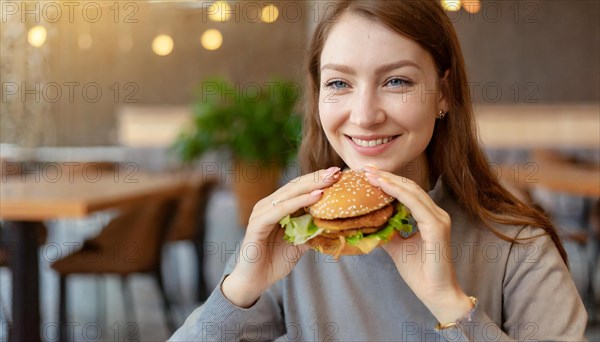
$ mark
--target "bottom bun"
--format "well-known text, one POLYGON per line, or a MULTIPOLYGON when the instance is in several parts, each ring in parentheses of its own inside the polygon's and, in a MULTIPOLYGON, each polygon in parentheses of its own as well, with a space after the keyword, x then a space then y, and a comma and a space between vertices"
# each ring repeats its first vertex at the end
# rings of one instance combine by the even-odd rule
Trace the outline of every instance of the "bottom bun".
POLYGON ((376 248, 386 243, 386 241, 380 240, 378 244, 368 251, 364 251, 356 246, 346 243, 342 246, 342 241, 339 239, 334 239, 321 236, 317 236, 305 242, 309 247, 321 253, 330 255, 336 258, 340 256, 355 255, 360 255, 367 254, 376 248))

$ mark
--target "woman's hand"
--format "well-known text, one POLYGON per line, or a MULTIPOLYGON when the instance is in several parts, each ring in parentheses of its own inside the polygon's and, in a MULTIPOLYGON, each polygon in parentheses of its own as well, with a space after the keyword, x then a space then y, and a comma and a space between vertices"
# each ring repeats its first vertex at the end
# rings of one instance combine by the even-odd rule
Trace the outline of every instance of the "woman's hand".
POLYGON ((233 271, 224 281, 222 285, 222 290, 225 296, 233 303, 241 307, 249 307, 273 284, 288 274, 308 249, 306 245, 294 246, 283 240, 284 230, 280 227, 279 222, 282 218, 318 201, 322 194, 322 189, 336 182, 339 175, 339 168, 333 167, 326 170, 322 170, 296 178, 256 204, 251 214, 238 261, 233 271))
POLYGON ((416 295, 428 308, 439 321, 443 323, 455 321, 463 316, 470 310, 472 305, 470 300, 460 287, 457 280, 453 263, 441 253, 450 242, 451 219, 447 212, 441 209, 417 183, 409 179, 379 170, 369 165, 366 169, 369 181, 376 186, 380 186, 383 191, 396 198, 408 208, 418 225, 419 232, 406 240, 395 233, 393 240, 383 246, 393 260, 401 276, 416 295))

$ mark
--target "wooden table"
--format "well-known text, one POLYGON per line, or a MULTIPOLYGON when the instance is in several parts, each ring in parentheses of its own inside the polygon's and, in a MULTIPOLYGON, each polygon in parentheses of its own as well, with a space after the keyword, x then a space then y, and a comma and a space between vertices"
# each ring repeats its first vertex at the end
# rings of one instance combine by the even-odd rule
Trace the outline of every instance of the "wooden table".
POLYGON ((490 148, 516 149, 533 148, 597 148, 600 144, 600 106, 596 103, 589 104, 575 103, 568 104, 476 104, 474 108, 480 138, 485 147, 490 148))
POLYGON ((11 238, 8 242, 15 252, 9 259, 12 272, 12 289, 13 293, 12 308, 13 323, 9 328, 9 341, 40 341, 39 276, 37 230, 43 221, 51 219, 83 217, 94 212, 111 208, 121 208, 139 203, 151 199, 167 199, 176 197, 184 191, 187 185, 186 179, 180 175, 155 175, 120 170, 99 173, 91 172, 84 174, 77 172, 73 173, 63 172, 58 178, 55 173, 43 172, 21 176, 2 177, 0 191, 0 216, 7 234, 11 238))
POLYGON ((497 170, 500 174, 500 178, 507 184, 513 185, 520 189, 527 190, 537 187, 540 187, 551 191, 596 199, 600 198, 600 166, 591 164, 579 164, 570 162, 564 159, 557 158, 555 155, 549 155, 547 151, 533 151, 532 162, 524 163, 516 163, 510 166, 505 165, 497 170))

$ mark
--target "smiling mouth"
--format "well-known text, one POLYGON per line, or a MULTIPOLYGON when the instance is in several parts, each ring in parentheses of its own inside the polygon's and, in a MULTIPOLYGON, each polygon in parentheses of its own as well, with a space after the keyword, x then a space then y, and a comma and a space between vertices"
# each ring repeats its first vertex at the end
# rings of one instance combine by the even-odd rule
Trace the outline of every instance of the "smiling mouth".
POLYGON ((359 139, 360 138, 348 137, 357 145, 363 147, 374 147, 380 145, 386 144, 398 137, 400 135, 397 135, 388 137, 369 140, 359 139))

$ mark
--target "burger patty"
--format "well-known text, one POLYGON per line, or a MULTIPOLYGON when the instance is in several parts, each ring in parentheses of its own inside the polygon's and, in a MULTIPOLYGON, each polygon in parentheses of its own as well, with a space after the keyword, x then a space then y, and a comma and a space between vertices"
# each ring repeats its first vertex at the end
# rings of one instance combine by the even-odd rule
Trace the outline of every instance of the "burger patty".
POLYGON ((340 236, 352 236, 357 234, 361 231, 364 235, 374 233, 383 228, 385 226, 383 225, 379 227, 368 227, 357 229, 349 229, 341 231, 335 231, 331 232, 325 231, 318 236, 322 236, 328 238, 336 239, 340 236))
POLYGON ((394 214, 394 205, 389 204, 384 207, 368 214, 349 218, 335 219, 328 220, 326 219, 313 218, 313 221, 316 226, 330 232, 338 232, 344 230, 350 230, 348 229, 357 230, 366 227, 378 229, 387 222, 387 220, 394 214))

